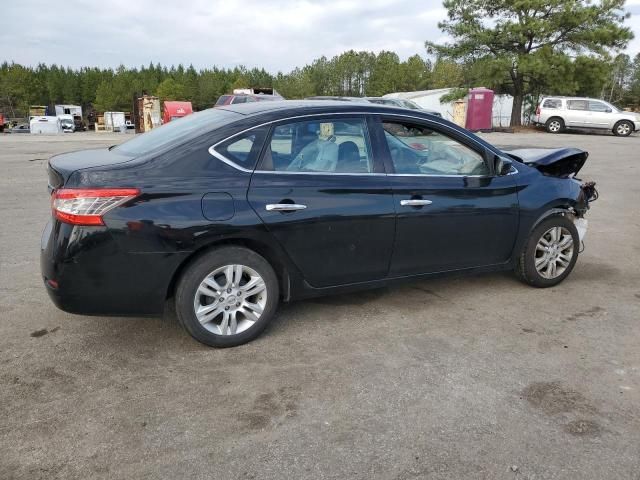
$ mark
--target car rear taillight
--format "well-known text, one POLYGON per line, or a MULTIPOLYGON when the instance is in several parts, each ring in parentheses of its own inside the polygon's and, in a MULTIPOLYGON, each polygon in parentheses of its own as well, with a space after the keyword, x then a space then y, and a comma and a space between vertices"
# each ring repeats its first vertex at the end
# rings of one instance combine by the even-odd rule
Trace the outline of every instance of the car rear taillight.
POLYGON ((540 116, 538 115, 540 115, 540 111, 541 111, 539 104, 536 109, 536 113, 535 111, 536 115, 540 116))
POLYGON ((104 225, 102 217, 107 212, 140 194, 140 190, 133 188, 107 188, 103 189, 63 189, 55 190, 52 195, 52 204, 53 216, 63 222, 75 225, 104 225))

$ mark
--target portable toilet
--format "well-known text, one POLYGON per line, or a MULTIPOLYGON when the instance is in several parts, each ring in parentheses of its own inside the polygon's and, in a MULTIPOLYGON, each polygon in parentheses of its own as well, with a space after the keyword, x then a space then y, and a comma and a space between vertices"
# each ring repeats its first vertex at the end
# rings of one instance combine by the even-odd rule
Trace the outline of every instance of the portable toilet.
POLYGON ((494 94, 492 90, 482 87, 477 87, 469 90, 467 103, 466 122, 465 126, 468 130, 475 131, 492 131, 492 114, 494 94))

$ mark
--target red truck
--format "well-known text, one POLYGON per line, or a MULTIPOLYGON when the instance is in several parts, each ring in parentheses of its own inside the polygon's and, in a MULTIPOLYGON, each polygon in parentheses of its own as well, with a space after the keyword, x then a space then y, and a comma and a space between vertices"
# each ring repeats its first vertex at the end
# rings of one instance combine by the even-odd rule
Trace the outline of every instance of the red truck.
POLYGON ((192 105, 191 102, 179 101, 164 101, 163 121, 163 125, 171 121, 185 116, 193 113, 192 105))

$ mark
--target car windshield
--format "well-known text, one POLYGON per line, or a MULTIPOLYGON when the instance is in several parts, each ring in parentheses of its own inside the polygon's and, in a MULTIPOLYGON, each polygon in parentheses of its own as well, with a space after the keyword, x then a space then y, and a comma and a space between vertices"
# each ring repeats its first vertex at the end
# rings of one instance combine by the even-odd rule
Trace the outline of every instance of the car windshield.
POLYGON ((412 101, 408 100, 400 100, 401 104, 406 108, 412 109, 416 109, 417 110, 421 108, 417 105, 417 104, 412 101))
POLYGON ((185 117, 179 121, 171 122, 140 135, 114 148, 116 150, 126 155, 137 156, 161 149, 174 143, 179 139, 190 137, 192 134, 217 128, 231 121, 239 116, 238 114, 221 109, 211 109, 192 114, 185 117))

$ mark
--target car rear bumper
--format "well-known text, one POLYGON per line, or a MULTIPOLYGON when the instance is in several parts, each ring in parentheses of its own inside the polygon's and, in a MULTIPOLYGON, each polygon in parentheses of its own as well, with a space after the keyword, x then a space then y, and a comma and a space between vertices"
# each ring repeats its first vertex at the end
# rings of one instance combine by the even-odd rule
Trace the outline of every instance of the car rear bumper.
POLYGON ((132 253, 122 251, 106 227, 83 227, 70 225, 56 221, 49 221, 43 232, 41 246, 41 271, 46 290, 55 305, 62 310, 72 313, 91 315, 156 315, 163 313, 167 292, 173 275, 188 253, 132 253))

